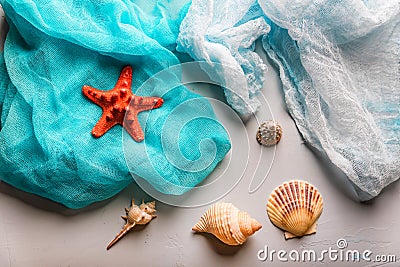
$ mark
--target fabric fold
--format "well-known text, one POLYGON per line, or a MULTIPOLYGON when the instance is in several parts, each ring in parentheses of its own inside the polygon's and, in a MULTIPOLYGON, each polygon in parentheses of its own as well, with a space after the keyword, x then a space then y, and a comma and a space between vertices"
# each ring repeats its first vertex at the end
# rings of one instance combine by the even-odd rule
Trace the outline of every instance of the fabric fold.
POLYGON ((236 1, 228 3, 216 0, 194 1, 181 25, 178 41, 178 50, 189 53, 194 59, 209 62, 205 70, 211 78, 226 85, 225 92, 229 104, 240 114, 250 114, 258 108, 257 92, 263 86, 265 66, 252 50, 252 44, 258 37, 263 36, 263 46, 268 55, 278 66, 288 109, 305 140, 345 173, 357 191, 361 200, 367 200, 378 195, 383 188, 399 178, 400 168, 400 66, 400 1, 329 0, 319 1, 300 1, 280 0, 236 1), (213 67, 213 61, 228 67, 213 67))
POLYGON ((177 43, 177 51, 188 53, 194 60, 208 62, 200 65, 213 81, 223 85, 227 101, 235 111, 242 115, 249 115, 257 111, 260 106, 260 102, 257 97, 263 85, 265 72, 267 68, 257 53, 254 52, 254 43, 259 37, 268 33, 270 27, 261 16, 247 21, 241 20, 255 3, 255 0, 236 1, 234 5, 230 1, 212 0, 194 0, 185 18, 182 22, 177 43))
POLYGON ((264 47, 268 54, 278 65, 288 108, 305 140, 328 157, 330 161, 341 169, 355 186, 361 200, 367 200, 378 195, 383 188, 399 178, 400 168, 400 136, 399 132, 400 116, 400 26, 400 1, 364 1, 358 0, 313 2, 305 1, 293 6, 290 1, 259 1, 260 6, 267 17, 271 19, 272 30, 263 40, 264 47))
POLYGON ((0 162, 0 179, 20 189, 37 194, 63 204, 71 208, 80 208, 115 195, 133 181, 132 175, 141 177, 162 193, 169 194, 183 194, 207 177, 230 149, 230 140, 224 128, 217 119, 208 100, 191 92, 180 83, 181 74, 178 66, 165 80, 151 79, 155 74, 179 63, 171 50, 175 45, 181 20, 187 9, 185 1, 136 2, 117 0, 100 3, 96 1, 71 2, 59 1, 11 1, 2 0, 2 4, 10 27, 5 43, 4 58, 0 95, 5 96, 1 103, 0 162), (133 69, 132 92, 142 96, 156 96, 164 98, 164 104, 160 108, 139 114, 138 119, 145 132, 145 141, 138 143, 124 137, 122 126, 115 126, 96 140, 90 133, 102 114, 101 108, 88 100, 82 93, 82 85, 88 85, 106 91, 113 88, 124 65, 131 65, 133 69), (166 155, 167 150, 169 157, 183 158, 190 162, 201 162, 201 168, 187 170, 175 164, 166 155), (189 109, 202 116, 185 122, 183 115, 174 111, 183 104, 189 109), (178 127, 169 121, 182 121, 177 136, 175 129, 165 127, 178 127), (143 82, 150 80, 150 86, 142 87, 143 82))

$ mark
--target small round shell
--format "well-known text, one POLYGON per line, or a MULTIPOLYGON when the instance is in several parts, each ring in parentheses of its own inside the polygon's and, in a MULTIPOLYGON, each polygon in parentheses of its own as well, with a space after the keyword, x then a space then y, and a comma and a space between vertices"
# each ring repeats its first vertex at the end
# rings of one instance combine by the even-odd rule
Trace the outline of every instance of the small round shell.
POLYGON ((316 223, 322 212, 323 206, 323 199, 316 187, 307 182, 299 180, 291 180, 293 181, 286 182, 274 189, 269 198, 267 206, 267 213, 272 223, 279 228, 285 231, 285 238, 287 239, 312 234, 316 232, 316 223))
POLYGON ((256 137, 257 141, 262 145, 267 146, 272 146, 278 143, 280 140, 282 136, 282 129, 280 125, 278 123, 271 120, 269 120, 264 122, 259 126, 256 137))
POLYGON ((231 203, 215 203, 203 214, 198 223, 191 229, 196 232, 205 232, 210 233, 226 244, 231 245, 240 245, 244 243, 248 237, 252 235, 262 227, 261 224, 254 219, 246 212, 240 211, 231 203))

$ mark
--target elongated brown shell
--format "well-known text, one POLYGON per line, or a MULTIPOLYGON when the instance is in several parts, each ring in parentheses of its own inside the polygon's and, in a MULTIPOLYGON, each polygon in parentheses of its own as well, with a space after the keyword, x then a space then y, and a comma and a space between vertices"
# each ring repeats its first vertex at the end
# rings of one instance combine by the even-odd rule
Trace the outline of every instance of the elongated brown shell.
POLYGON ((269 198, 267 206, 267 213, 272 223, 279 228, 285 231, 285 238, 287 239, 312 234, 316 232, 316 223, 322 212, 323 208, 323 199, 316 187, 307 182, 299 180, 293 180, 284 183, 273 190, 269 198))
POLYGON ((240 245, 244 243, 246 239, 260 229, 262 225, 254 219, 246 212, 240 211, 231 203, 215 203, 203 214, 198 223, 191 229, 196 232, 205 232, 210 233, 226 244, 231 245, 240 245))

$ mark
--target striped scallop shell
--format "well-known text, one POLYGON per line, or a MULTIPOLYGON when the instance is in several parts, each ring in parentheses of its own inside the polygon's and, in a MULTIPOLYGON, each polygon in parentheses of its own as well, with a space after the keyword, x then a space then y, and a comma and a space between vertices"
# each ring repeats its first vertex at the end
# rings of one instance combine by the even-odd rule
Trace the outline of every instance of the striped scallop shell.
POLYGON ((316 223, 322 212, 323 208, 323 199, 316 187, 307 182, 299 180, 291 180, 293 181, 286 182, 274 189, 269 198, 267 206, 267 213, 272 223, 279 228, 285 231, 285 238, 287 239, 312 234, 316 232, 316 223))
POLYGON ((231 203, 216 203, 209 208, 200 219, 198 223, 192 228, 193 231, 210 233, 226 244, 231 245, 240 245, 244 243, 246 239, 260 229, 262 225, 254 219, 246 212, 240 211, 231 203))

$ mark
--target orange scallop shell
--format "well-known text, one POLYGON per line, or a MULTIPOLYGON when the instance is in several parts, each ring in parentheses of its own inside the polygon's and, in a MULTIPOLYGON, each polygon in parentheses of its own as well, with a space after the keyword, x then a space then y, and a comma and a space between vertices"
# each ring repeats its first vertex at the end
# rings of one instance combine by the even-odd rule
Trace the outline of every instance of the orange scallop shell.
POLYGON ((316 232, 316 227, 317 221, 321 214, 323 209, 323 199, 316 187, 307 182, 299 180, 293 180, 284 183, 273 190, 269 198, 267 206, 267 213, 272 223, 279 228, 285 231, 285 238, 287 239, 312 234, 316 232))

